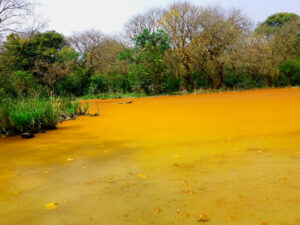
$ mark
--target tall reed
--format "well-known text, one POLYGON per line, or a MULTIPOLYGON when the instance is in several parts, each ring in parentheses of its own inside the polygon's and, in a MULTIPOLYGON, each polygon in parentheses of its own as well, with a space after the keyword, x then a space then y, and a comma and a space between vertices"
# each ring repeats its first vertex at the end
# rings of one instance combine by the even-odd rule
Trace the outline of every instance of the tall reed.
POLYGON ((85 113, 87 109, 83 109, 78 101, 70 101, 66 99, 61 99, 52 97, 48 98, 34 97, 29 98, 9 98, 1 99, 0 106, 0 133, 8 136, 22 133, 26 132, 30 132, 34 133, 39 132, 43 130, 54 129, 59 121, 70 118, 73 118, 77 115, 85 113))

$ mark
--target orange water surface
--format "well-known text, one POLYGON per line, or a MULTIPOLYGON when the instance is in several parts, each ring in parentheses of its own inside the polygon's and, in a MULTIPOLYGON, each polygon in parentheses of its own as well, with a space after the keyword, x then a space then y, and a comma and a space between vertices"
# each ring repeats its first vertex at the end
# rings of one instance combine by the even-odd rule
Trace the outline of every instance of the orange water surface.
POLYGON ((95 112, 98 104, 101 117, 80 117, 75 120, 61 123, 56 130, 48 131, 29 140, 24 140, 19 137, 0 138, 0 225, 188 225, 205 223, 215 225, 300 225, 300 89, 272 89, 249 91, 133 99, 133 104, 115 104, 124 100, 90 100, 90 112, 95 112))

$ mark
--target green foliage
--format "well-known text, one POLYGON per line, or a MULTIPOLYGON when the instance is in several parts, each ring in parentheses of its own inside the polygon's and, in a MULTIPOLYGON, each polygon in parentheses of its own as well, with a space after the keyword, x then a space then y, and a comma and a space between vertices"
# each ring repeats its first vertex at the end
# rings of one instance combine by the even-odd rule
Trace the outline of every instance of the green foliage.
POLYGON ((224 74, 224 86, 231 89, 246 89, 257 88, 261 88, 265 86, 264 80, 264 76, 259 74, 252 75, 248 73, 243 71, 237 72, 235 73, 232 69, 228 68, 227 68, 224 74))
POLYGON ((51 129, 55 128, 57 123, 59 122, 60 112, 61 109, 54 99, 32 98, 28 98, 24 99, 20 98, 15 99, 7 98, 0 103, 0 132, 9 135, 13 135, 24 132, 37 132, 44 129, 51 129))
POLYGON ((63 36, 53 31, 48 31, 44 33, 38 33, 28 38, 22 38, 16 34, 9 35, 1 48, 1 53, 0 58, 2 62, 3 70, 15 71, 20 70, 33 74, 37 78, 39 82, 47 86, 52 89, 56 82, 68 73, 71 68, 72 63, 77 59, 79 54, 69 47, 63 36))
POLYGON ((10 65, 14 69, 22 70, 27 71, 33 69, 36 61, 42 59, 49 63, 53 63, 58 60, 62 60, 68 58, 64 56, 58 56, 58 52, 65 47, 67 47, 67 44, 62 35, 57 33, 53 31, 47 31, 49 32, 35 34, 35 35, 29 38, 22 38, 17 34, 12 34, 8 36, 1 49, 4 57, 9 57, 10 65))
POLYGON ((79 68, 75 70, 70 74, 65 76, 56 84, 55 89, 55 93, 61 96, 82 96, 88 93, 88 89, 90 85, 90 79, 88 75, 87 70, 82 68, 79 68))
POLYGON ((92 94, 102 93, 110 91, 109 90, 109 81, 107 76, 102 74, 97 74, 92 76, 91 75, 90 82, 89 93, 92 94))
POLYGON ((229 88, 246 89, 252 88, 256 86, 255 84, 256 83, 251 80, 251 76, 249 74, 245 73, 237 74, 238 75, 231 73, 224 75, 224 85, 229 88))
POLYGON ((208 78, 207 74, 206 74, 202 71, 195 71, 190 74, 191 80, 195 81, 194 82, 194 85, 195 89, 206 88, 207 88, 208 78))
POLYGON ((300 58, 291 58, 280 64, 280 70, 285 77, 287 78, 288 84, 293 85, 300 85, 300 58))
POLYGON ((93 95, 94 94, 104 93, 108 92, 111 93, 115 92, 120 93, 124 93, 128 92, 132 90, 130 84, 130 76, 128 77, 122 74, 97 74, 90 77, 90 84, 88 93, 93 95))
MULTIPOLYGON (((140 85, 141 89, 147 93, 160 93, 159 82, 161 78, 162 78, 167 67, 166 63, 164 61, 164 57, 165 53, 170 47, 170 41, 168 35, 164 31, 160 30, 156 32, 151 32, 145 28, 142 33, 135 37, 135 47, 132 49, 126 49, 121 52, 119 56, 119 60, 127 60, 131 64, 129 75, 136 77, 140 80, 140 85)), ((135 90, 137 85, 135 84, 135 90)))
POLYGON ((15 73, 9 74, 2 73, 0 76, 5 76, 5 79, 0 87, 0 97, 11 96, 11 97, 30 96, 34 96, 39 94, 42 93, 42 88, 40 84, 39 84, 34 76, 24 71, 16 71, 15 73))
POLYGON ((61 120, 61 116, 64 115, 65 118, 72 118, 77 115, 82 114, 86 112, 87 108, 83 109, 79 102, 71 102, 65 99, 51 98, 30 97, 28 98, 9 98, 1 99, 0 106, 0 133, 6 135, 14 135, 19 134, 25 132, 38 132, 42 130, 52 129, 56 128, 57 123, 61 120))
POLYGON ((129 92, 124 93, 122 92, 116 92, 112 93, 106 93, 92 94, 88 94, 84 96, 81 96, 80 99, 85 99, 83 100, 92 99, 113 99, 130 98, 137 98, 147 96, 145 93, 129 92))
POLYGON ((171 93, 176 92, 180 90, 180 83, 179 79, 174 76, 173 74, 169 73, 167 73, 167 74, 163 76, 159 83, 160 84, 159 87, 160 93, 171 93))
POLYGON ((298 15, 294 13, 280 12, 281 13, 277 13, 270 16, 263 22, 263 25, 267 25, 271 27, 280 27, 285 23, 293 19, 297 19, 295 18, 300 17, 298 15))
POLYGON ((109 74, 110 80, 110 90, 111 92, 122 93, 130 92, 131 90, 130 84, 129 83, 128 76, 127 76, 123 74, 109 74))

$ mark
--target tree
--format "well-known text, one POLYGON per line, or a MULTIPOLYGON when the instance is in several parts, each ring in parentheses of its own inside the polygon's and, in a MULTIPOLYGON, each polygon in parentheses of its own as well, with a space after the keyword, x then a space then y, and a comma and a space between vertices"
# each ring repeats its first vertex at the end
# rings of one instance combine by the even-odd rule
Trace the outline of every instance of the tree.
MULTIPOLYGON (((247 40, 247 50, 244 54, 244 62, 250 73, 257 73, 262 74, 265 78, 265 85, 268 86, 272 85, 270 81, 277 79, 280 74, 280 64, 295 56, 299 56, 300 30, 300 17, 294 14, 282 13, 271 15, 262 25, 261 23, 247 40)), ((290 83, 290 78, 287 73, 288 82, 290 83)))
POLYGON ((171 42, 172 54, 175 58, 175 62, 177 70, 175 72, 179 78, 183 78, 184 82, 183 86, 180 88, 183 89, 188 90, 190 85, 192 84, 191 77, 191 65, 193 61, 191 57, 191 53, 194 48, 195 39, 198 35, 202 28, 199 25, 199 14, 201 9, 196 6, 186 2, 180 2, 172 5, 166 10, 164 12, 159 22, 164 30, 169 35, 171 42))
POLYGON ((77 59, 78 55, 73 49, 69 47, 66 41, 62 35, 53 31, 48 31, 43 33, 38 33, 28 38, 22 38, 17 34, 13 34, 9 35, 1 48, 1 59, 3 67, 2 70, 16 71, 17 70, 26 71, 33 74, 39 81, 41 83, 47 86, 53 91, 54 86, 61 78, 69 73, 74 62, 77 59))
POLYGON ((288 84, 291 85, 299 85, 299 83, 295 83, 294 80, 298 80, 299 82, 300 76, 300 58, 291 58, 280 64, 280 70, 283 74, 284 73, 288 80, 288 84), (295 78, 297 79, 292 79, 295 78))
POLYGON ((280 27, 287 22, 293 20, 297 19, 299 16, 297 14, 293 13, 283 12, 279 12, 281 13, 277 13, 270 16, 262 23, 262 25, 266 25, 272 27, 280 27))
POLYGON ((0 37, 2 38, 9 32, 17 32, 19 27, 23 22, 26 17, 28 17, 33 10, 34 4, 26 0, 1 0, 0 3, 0 37))
POLYGON ((184 1, 173 5, 165 12, 160 21, 161 24, 171 38, 172 48, 171 54, 177 59, 177 65, 182 65, 182 67, 178 66, 178 74, 184 81, 183 89, 194 89, 195 85, 191 75, 192 71, 198 70, 207 74, 207 85, 219 88, 223 85, 223 72, 226 62, 234 66, 233 60, 237 58, 236 51, 250 31, 251 23, 239 10, 226 11, 218 7, 212 7, 200 8, 184 1))
POLYGON ((151 32, 145 28, 144 31, 139 35, 135 37, 135 47, 132 49, 125 49, 121 52, 119 56, 120 60, 128 60, 131 65, 131 71, 135 72, 137 71, 139 72, 138 76, 142 79, 142 87, 146 92, 159 93, 159 82, 163 75, 166 68, 166 65, 164 61, 164 56, 166 51, 170 48, 168 35, 164 31, 160 30, 156 32, 151 32))
POLYGON ((146 29, 150 32, 156 32, 160 29, 160 25, 158 22, 162 14, 162 10, 159 8, 155 8, 149 10, 142 14, 138 14, 133 17, 125 24, 125 28, 126 38, 134 42, 136 36, 143 32, 144 29, 146 29))
POLYGON ((246 16, 242 15, 241 11, 235 9, 228 11, 223 10, 222 8, 216 7, 208 7, 203 9, 199 17, 199 22, 201 27, 201 31, 199 37, 202 42, 202 53, 207 57, 203 59, 209 64, 215 76, 214 81, 214 87, 218 88, 222 87, 223 83, 223 74, 225 65, 228 64, 235 68, 234 61, 238 59, 236 53, 241 46, 243 46, 243 42, 247 36, 250 32, 251 23, 246 16))
POLYGON ((72 47, 77 50, 80 54, 79 66, 84 67, 88 69, 88 73, 90 76, 96 72, 107 73, 113 70, 117 63, 117 57, 120 52, 123 48, 123 44, 115 38, 104 35, 102 32, 94 30, 90 30, 80 33, 76 33, 69 38, 69 42, 72 47))

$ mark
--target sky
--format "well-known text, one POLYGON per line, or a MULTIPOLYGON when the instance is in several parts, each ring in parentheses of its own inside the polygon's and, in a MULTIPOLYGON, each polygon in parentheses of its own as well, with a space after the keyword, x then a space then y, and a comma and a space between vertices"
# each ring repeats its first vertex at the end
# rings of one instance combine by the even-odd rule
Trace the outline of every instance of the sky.
MULTIPOLYGON (((37 10, 41 15, 44 18, 48 20, 48 29, 55 30, 66 35, 70 35, 74 32, 78 32, 90 29, 100 30, 106 34, 116 34, 122 32, 124 25, 128 19, 137 14, 145 11, 150 8, 159 7, 165 7, 175 1, 173 0, 36 0, 40 5, 37 10)), ((277 12, 293 12, 300 15, 300 0, 189 0, 194 4, 202 6, 218 4, 226 8, 236 7, 241 9, 255 23, 263 21, 269 16, 277 12)))

